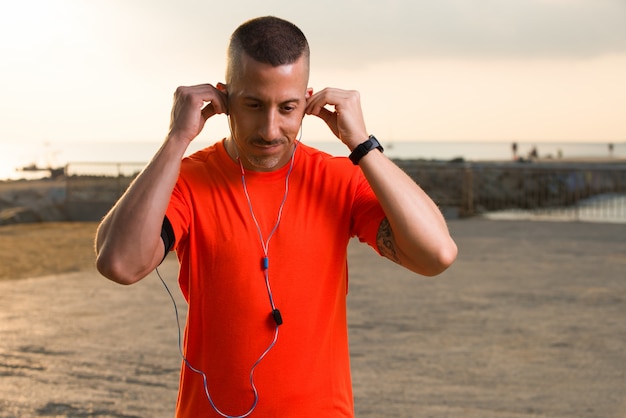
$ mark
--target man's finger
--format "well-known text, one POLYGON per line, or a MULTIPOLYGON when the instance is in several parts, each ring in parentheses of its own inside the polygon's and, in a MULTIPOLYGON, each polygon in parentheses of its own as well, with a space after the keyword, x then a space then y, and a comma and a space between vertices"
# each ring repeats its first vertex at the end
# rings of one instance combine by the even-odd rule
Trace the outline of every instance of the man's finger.
POLYGON ((212 103, 208 103, 201 111, 202 117, 206 120, 211 117, 217 113, 212 103))
POLYGON ((336 122, 336 118, 337 116, 336 112, 328 110, 327 108, 323 107, 321 107, 319 112, 317 116, 324 120, 327 124, 334 123, 336 122))
POLYGON ((331 111, 324 107, 322 107, 317 115, 319 117, 328 125, 331 130, 335 135, 335 136, 339 137, 339 134, 337 122, 337 112, 331 111))

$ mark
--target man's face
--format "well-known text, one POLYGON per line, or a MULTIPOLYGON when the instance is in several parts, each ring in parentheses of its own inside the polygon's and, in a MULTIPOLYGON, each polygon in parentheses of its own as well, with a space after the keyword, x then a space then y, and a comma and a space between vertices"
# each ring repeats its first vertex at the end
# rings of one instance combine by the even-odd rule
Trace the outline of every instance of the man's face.
POLYGON ((274 67, 269 64, 260 63, 244 54, 241 61, 242 66, 227 87, 229 109, 232 137, 245 168, 257 171, 272 171, 283 166, 290 160, 306 107, 308 72, 306 60, 301 57, 296 63, 274 67))

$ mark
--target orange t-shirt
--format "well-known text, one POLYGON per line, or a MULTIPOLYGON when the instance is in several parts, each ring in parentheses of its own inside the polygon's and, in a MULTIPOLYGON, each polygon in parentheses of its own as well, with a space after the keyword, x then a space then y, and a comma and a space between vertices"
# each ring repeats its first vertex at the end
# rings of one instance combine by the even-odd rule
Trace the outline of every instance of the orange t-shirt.
MULTIPOLYGON (((347 244, 354 236, 376 248, 376 235, 384 214, 361 170, 344 157, 334 157, 299 143, 279 226, 268 244, 269 280, 275 304, 283 318, 276 344, 255 369, 254 380, 260 396, 252 417, 353 417, 353 410, 346 315, 347 277, 347 244)), ((223 413, 236 416, 247 412, 254 400, 250 379, 250 369, 273 339, 275 327, 262 267, 263 249, 242 184, 240 166, 226 154, 222 141, 185 159, 167 212, 176 240, 175 248, 180 263, 179 284, 189 306, 183 350, 190 364, 206 374, 209 392, 216 406, 223 413)), ((274 227, 284 194, 288 165, 274 172, 245 171, 245 180, 254 212, 265 241, 274 227)), ((205 394, 202 376, 182 364, 176 417, 217 417, 205 394)))

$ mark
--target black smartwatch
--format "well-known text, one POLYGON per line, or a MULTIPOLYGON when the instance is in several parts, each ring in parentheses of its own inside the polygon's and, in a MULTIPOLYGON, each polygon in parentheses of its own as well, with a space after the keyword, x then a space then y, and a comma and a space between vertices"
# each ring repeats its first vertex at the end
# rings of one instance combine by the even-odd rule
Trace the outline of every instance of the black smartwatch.
POLYGON ((359 145, 353 150, 349 156, 349 160, 350 159, 354 165, 358 165, 359 161, 367 154, 374 149, 378 149, 381 153, 385 150, 383 148, 376 138, 371 134, 368 139, 364 142, 359 145))

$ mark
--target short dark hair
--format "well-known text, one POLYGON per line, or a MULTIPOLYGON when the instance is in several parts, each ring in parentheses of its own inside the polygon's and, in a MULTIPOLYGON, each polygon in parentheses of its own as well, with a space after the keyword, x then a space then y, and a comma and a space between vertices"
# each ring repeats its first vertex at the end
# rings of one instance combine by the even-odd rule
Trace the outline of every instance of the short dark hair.
POLYGON ((227 57, 226 82, 230 83, 236 71, 241 67, 241 56, 243 52, 256 61, 269 64, 275 67, 294 63, 301 57, 305 57, 308 69, 310 52, 308 42, 302 31, 294 24, 278 17, 266 16, 249 20, 237 28, 231 37, 227 57))

